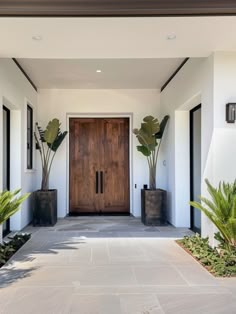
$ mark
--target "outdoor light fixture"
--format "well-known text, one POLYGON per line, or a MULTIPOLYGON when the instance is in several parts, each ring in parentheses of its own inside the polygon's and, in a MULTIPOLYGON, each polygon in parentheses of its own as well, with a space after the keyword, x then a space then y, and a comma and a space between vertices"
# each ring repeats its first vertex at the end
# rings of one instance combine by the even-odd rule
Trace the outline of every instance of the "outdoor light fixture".
POLYGON ((236 119, 236 103, 229 103, 227 104, 226 105, 226 119, 227 123, 234 123, 236 119))

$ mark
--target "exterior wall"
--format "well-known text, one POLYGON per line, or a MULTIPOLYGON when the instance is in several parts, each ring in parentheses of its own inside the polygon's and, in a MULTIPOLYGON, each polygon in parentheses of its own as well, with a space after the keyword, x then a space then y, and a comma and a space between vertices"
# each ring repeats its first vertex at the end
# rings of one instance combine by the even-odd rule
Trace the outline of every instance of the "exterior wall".
POLYGON ((225 120, 225 105, 230 102, 236 102, 236 53, 218 52, 220 53, 215 53, 214 60, 214 119, 215 123, 214 140, 214 169, 218 171, 214 171, 214 182, 216 183, 223 180, 230 182, 234 181, 236 176, 236 166, 235 162, 236 150, 236 145, 234 145, 236 137, 236 124, 228 124, 225 120))
POLYGON ((162 151, 167 161, 166 171, 167 181, 166 188, 168 192, 168 197, 169 201, 168 212, 169 219, 172 224, 179 227, 183 226, 190 227, 190 212, 189 208, 190 190, 190 185, 189 180, 190 176, 189 143, 189 110, 202 103, 202 151, 201 155, 202 163, 202 178, 209 177, 211 171, 208 158, 213 129, 213 56, 206 59, 190 59, 176 76, 161 94, 161 115, 170 114, 169 130, 166 132, 164 142, 162 147, 162 151))
MULTIPOLYGON (((10 189, 13 190, 18 188, 22 188, 22 193, 34 191, 36 187, 36 170, 30 171, 26 169, 26 110, 27 102, 29 102, 34 109, 34 116, 36 119, 37 99, 37 93, 11 59, 0 59, 0 98, 1 106, 4 105, 9 108, 11 112, 10 147, 11 151, 10 158, 11 169, 10 180, 10 189)), ((11 229, 14 230, 19 230, 29 223, 31 218, 30 198, 22 205, 22 209, 10 219, 11 229)), ((0 116, 0 165, 2 165, 2 114, 0 116)), ((2 188, 2 166, 0 168, 0 191, 2 188)))
MULTIPOLYGON (((84 115, 91 116, 99 114, 100 116, 111 115, 127 114, 132 116, 131 130, 136 127, 139 127, 144 116, 149 114, 159 117, 159 112, 160 94, 158 90, 66 90, 42 90, 39 91, 38 103, 39 101, 38 119, 40 124, 45 127, 49 120, 56 117, 60 120, 62 130, 68 129, 68 119, 69 115, 84 115)), ((55 158, 50 177, 50 188, 58 188, 58 217, 64 217, 68 212, 68 146, 69 136, 59 149, 55 158)), ((136 151, 137 140, 131 135, 130 151, 131 163, 131 174, 133 174, 131 178, 131 203, 133 215, 140 216, 141 211, 140 206, 140 190, 144 184, 148 184, 148 166, 144 157, 136 151), (136 183, 138 188, 133 188, 136 183)), ((38 186, 40 186, 40 175, 38 178, 38 186)))
MULTIPOLYGON (((189 226, 190 219, 189 198, 189 110, 201 103, 202 105, 202 132, 201 139, 202 151, 201 155, 202 163, 202 183, 201 194, 207 197, 207 193, 204 179, 208 178, 212 184, 217 185, 221 179, 231 182, 235 179, 236 167, 234 162, 236 151, 234 143, 236 135, 236 129, 235 124, 230 125, 225 122, 225 103, 236 101, 236 91, 235 93, 236 80, 235 76, 236 70, 236 53, 219 53, 214 54, 207 58, 201 59, 190 59, 162 93, 161 94, 161 115, 170 114, 171 117, 168 131, 162 149, 163 158, 167 160, 166 174, 167 178, 166 188, 169 195, 169 219, 176 226, 189 226)), ((209 235, 213 243, 213 235, 215 230, 212 225, 204 215, 202 215, 202 236, 209 235)))

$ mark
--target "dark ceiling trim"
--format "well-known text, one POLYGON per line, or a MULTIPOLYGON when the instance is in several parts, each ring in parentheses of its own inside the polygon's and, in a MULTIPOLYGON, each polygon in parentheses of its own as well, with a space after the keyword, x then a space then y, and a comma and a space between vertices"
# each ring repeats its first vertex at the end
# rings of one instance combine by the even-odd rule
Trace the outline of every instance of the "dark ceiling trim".
POLYGON ((35 90, 36 92, 38 91, 36 86, 28 75, 24 70, 22 67, 15 58, 12 58, 12 59, 23 74, 35 90))
POLYGON ((175 71, 163 85, 161 88, 161 92, 164 90, 171 81, 177 74, 179 72, 189 59, 190 58, 185 58, 184 60, 175 71))
POLYGON ((232 15, 236 15, 236 0, 152 0, 0 0, 0 16, 10 17, 84 17, 110 17, 155 16, 189 16, 232 15))

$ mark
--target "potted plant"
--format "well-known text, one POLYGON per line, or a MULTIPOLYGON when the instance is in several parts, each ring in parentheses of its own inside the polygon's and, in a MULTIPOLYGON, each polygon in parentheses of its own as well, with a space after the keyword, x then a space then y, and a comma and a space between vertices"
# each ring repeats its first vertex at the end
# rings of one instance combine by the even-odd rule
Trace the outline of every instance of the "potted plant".
POLYGON ((143 154, 147 159, 148 164, 149 168, 149 189, 141 189, 141 216, 142 222, 146 225, 158 225, 166 223, 166 191, 156 188, 156 169, 159 151, 162 139, 164 132, 169 116, 164 117, 159 125, 158 119, 151 116, 146 116, 141 124, 141 129, 134 129, 133 132, 136 136, 140 144, 137 146, 137 150, 143 154))
POLYGON ((49 177, 53 161, 56 153, 59 147, 63 141, 67 134, 67 131, 62 133, 60 129, 60 123, 58 119, 54 119, 49 122, 45 130, 43 130, 36 122, 36 132, 34 132, 34 135, 36 143, 36 147, 39 151, 41 160, 42 172, 41 189, 34 192, 33 224, 46 225, 54 225, 57 220, 57 189, 49 189, 49 177))
POLYGON ((27 193, 17 198, 16 196, 20 191, 20 189, 17 190, 12 192, 10 191, 4 191, 0 193, 0 244, 2 244, 2 226, 4 222, 19 210, 21 204, 30 194, 31 193, 27 193))

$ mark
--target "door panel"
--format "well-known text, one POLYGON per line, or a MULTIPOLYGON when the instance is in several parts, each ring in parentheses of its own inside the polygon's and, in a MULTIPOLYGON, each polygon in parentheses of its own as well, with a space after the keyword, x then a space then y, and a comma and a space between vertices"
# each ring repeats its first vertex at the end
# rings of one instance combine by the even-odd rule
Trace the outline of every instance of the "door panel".
POLYGON ((108 213, 129 212, 129 120, 124 118, 111 119, 91 118, 72 118, 70 121, 70 213, 108 213))
POLYGON ((129 212, 129 123, 128 119, 105 119, 104 122, 104 168, 104 211, 107 212, 129 212))
POLYGON ((100 148, 99 143, 100 134, 99 125, 95 119, 70 119, 70 212, 94 212, 98 211, 100 207, 98 195, 96 192, 96 172, 99 168, 99 152, 100 148))

